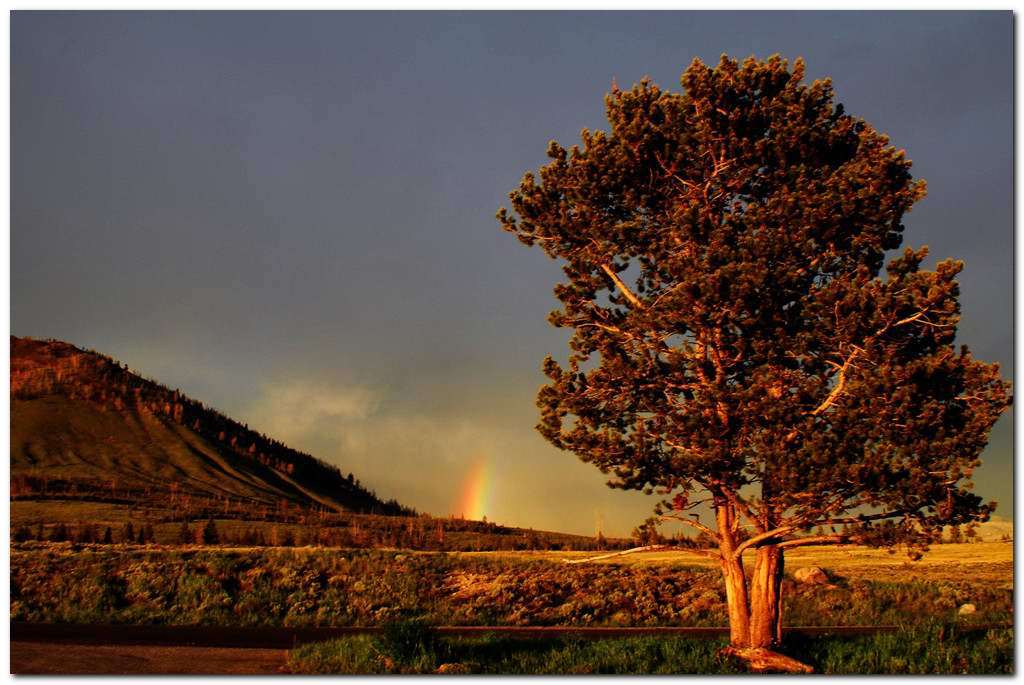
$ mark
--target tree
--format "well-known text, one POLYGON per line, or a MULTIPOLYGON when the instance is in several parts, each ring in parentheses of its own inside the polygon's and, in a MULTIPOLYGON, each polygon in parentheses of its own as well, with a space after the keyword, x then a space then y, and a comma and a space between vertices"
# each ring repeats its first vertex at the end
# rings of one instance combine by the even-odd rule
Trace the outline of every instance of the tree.
POLYGON ((194 534, 188 524, 187 520, 183 520, 180 527, 179 526, 177 541, 180 544, 192 544, 194 541, 194 534))
POLYGON ((70 539, 69 532, 67 526, 63 523, 57 523, 51 530, 49 538, 49 541, 54 542, 63 542, 70 539))
POLYGON ((202 543, 208 545, 219 544, 220 539, 214 519, 210 518, 202 530, 202 543))
POLYGON ((927 249, 907 249, 882 269, 886 254, 902 244, 902 217, 925 193, 925 184, 910 177, 910 161, 867 123, 843 112, 827 79, 803 84, 804 62, 779 59, 735 61, 724 56, 714 69, 696 59, 682 76, 683 94, 663 91, 646 79, 627 92, 614 87, 605 102, 611 131, 582 131, 582 145, 568 150, 551 141, 539 181, 529 172, 497 217, 505 230, 563 263, 564 280, 554 288, 561 305, 548 319, 554 326, 573 329, 567 367, 548 357, 542 365, 549 382, 538 394, 541 435, 610 475, 609 486, 661 494, 655 520, 675 519, 714 540, 725 581, 733 652, 750 660, 769 659, 780 640, 780 589, 786 548, 825 543, 906 544, 914 551, 938 537, 943 526, 983 522, 995 507, 971 493, 970 477, 993 424, 1011 401, 996 364, 984 364, 953 344, 959 315, 957 275, 963 263, 943 260, 931 272, 920 269, 927 249), (749 585, 742 554, 755 555, 749 585), (810 533, 819 524, 827 535, 810 533))

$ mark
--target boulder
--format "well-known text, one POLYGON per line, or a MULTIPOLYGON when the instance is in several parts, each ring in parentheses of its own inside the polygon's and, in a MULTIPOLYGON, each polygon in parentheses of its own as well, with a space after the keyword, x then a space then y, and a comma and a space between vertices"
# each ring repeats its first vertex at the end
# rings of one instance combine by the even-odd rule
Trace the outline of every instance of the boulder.
POLYGON ((825 585, 829 584, 829 578, 827 574, 822 568, 815 566, 810 566, 798 569, 793 573, 793 577, 798 583, 808 585, 825 585))
POLYGON ((975 605, 970 603, 965 603, 959 607, 958 614, 961 615, 970 615, 976 613, 977 609, 975 605))

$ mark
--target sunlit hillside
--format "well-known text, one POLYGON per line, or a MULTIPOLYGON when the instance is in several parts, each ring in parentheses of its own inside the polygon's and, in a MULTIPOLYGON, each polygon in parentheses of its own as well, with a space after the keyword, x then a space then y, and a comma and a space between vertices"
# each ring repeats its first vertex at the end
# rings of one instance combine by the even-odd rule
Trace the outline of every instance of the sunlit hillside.
POLYGON ((384 502, 354 477, 307 454, 300 453, 178 392, 139 376, 108 357, 60 342, 11 338, 11 461, 12 495, 76 493, 124 500, 158 493, 234 499, 271 506, 283 501, 335 510, 388 514, 410 513, 395 500, 384 502))

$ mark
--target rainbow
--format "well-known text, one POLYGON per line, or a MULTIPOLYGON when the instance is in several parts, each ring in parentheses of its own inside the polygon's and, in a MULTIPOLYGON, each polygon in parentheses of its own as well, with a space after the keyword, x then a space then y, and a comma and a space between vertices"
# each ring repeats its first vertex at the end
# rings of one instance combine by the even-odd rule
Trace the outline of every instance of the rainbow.
POLYGON ((477 458, 470 467, 462 486, 455 507, 454 515, 473 520, 478 520, 485 517, 491 494, 493 479, 490 472, 490 464, 486 458, 477 458))

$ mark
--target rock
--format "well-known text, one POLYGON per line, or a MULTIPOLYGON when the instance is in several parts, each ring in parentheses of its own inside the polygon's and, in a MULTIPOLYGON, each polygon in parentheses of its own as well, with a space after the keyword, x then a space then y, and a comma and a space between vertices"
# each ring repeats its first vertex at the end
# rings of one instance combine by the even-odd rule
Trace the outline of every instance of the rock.
POLYGON ((958 612, 959 615, 970 615, 976 613, 977 609, 975 605, 970 603, 967 603, 960 606, 958 612))
POLYGON ((809 585, 825 585, 829 584, 829 578, 825 571, 821 568, 816 566, 811 566, 798 569, 793 574, 794 579, 799 583, 809 585))
POLYGON ((469 674, 471 671, 467 665, 460 663, 444 663, 439 666, 434 673, 441 674, 447 674, 451 675, 462 674, 469 674))

